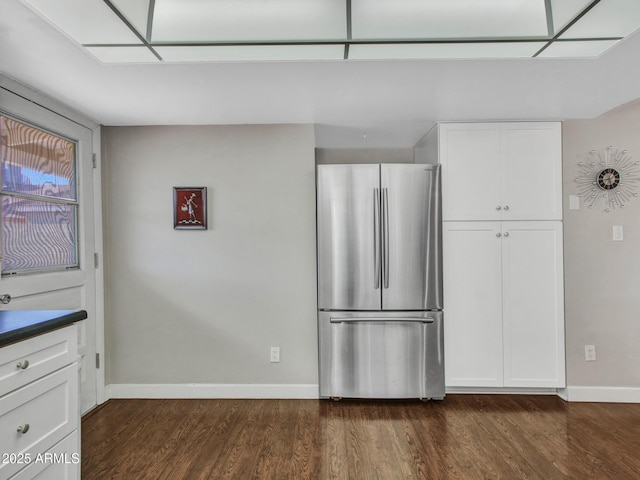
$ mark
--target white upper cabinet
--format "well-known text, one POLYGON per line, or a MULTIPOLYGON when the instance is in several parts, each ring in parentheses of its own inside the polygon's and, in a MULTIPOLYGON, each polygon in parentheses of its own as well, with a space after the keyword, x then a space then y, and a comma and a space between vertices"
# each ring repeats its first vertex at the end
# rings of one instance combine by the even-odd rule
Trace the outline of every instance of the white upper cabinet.
POLYGON ((501 220, 502 198, 500 184, 502 180, 500 154, 500 125, 492 123, 486 124, 456 124, 439 124, 439 160, 442 165, 443 220, 501 220))
POLYGON ((531 123, 509 123, 501 124, 501 166, 502 170, 501 189, 503 206, 502 211, 502 220, 562 220, 562 153, 561 124, 557 122, 533 122, 531 123))
POLYGON ((444 123, 438 125, 438 154, 442 169, 443 197, 443 217, 445 221, 472 220, 560 220, 562 216, 562 157, 561 124, 557 122, 512 122, 508 123, 444 123))

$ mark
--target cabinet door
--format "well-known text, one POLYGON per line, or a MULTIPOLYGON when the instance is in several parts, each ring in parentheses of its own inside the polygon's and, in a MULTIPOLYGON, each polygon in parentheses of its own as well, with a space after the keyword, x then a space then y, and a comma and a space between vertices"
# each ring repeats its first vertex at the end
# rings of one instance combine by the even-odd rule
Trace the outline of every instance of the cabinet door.
POLYGON ((562 237, 562 222, 503 222, 503 275, 504 363, 504 385, 508 387, 565 387, 565 375, 562 237))
POLYGON ((10 480, 79 480, 81 472, 80 469, 80 449, 79 434, 76 429, 72 433, 53 447, 48 452, 38 452, 31 457, 32 462, 27 466, 14 476, 10 480))
MULTIPOLYGON (((66 436, 79 427, 78 365, 74 363, 8 394, 0 398, 0 452, 20 454, 35 460, 37 454, 47 451, 66 436)), ((7 479, 25 464, 7 462, 0 464, 0 478, 7 479)))
POLYGON ((501 156, 502 176, 500 180, 502 195, 501 203, 503 220, 562 220, 562 159, 561 124, 557 122, 522 122, 501 124, 501 156))
POLYGON ((442 165, 443 220, 500 220, 502 207, 500 187, 500 124, 490 123, 477 123, 463 124, 439 124, 439 134, 440 161, 442 165))
POLYGON ((475 387, 503 386, 502 298, 501 271, 501 234, 499 222, 444 222, 443 230, 445 339, 445 382, 446 386, 475 387))

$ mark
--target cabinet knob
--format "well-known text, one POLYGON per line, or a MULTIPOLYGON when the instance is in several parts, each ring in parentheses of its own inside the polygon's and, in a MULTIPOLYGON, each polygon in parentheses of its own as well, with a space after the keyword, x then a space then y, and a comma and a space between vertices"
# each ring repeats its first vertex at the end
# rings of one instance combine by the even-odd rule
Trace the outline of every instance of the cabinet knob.
POLYGON ((0 296, 0 303, 3 304, 9 304, 12 298, 10 294, 3 294, 1 295, 0 296))
POLYGON ((506 232, 502 235, 505 237, 509 237, 509 232, 506 232))
POLYGON ((502 236, 500 232, 498 232, 497 234, 496 232, 496 237, 500 238, 502 236))
POLYGON ((496 205, 496 210, 499 211, 503 208, 499 205, 497 207, 496 205))
POLYGON ((24 434, 28 432, 30 428, 30 426, 27 422, 26 424, 18 426, 17 428, 17 432, 24 434))
POLYGON ((23 370, 29 367, 29 362, 28 360, 24 360, 19 362, 18 362, 16 366, 18 369, 22 369, 23 370))
POLYGON ((503 208, 503 210, 507 211, 509 210, 509 206, 507 205, 506 204, 503 208))

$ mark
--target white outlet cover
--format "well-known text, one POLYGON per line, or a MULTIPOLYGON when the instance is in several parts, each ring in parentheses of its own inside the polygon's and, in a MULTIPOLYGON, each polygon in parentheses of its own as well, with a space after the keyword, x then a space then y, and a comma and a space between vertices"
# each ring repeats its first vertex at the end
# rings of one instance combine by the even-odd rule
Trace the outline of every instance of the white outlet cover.
POLYGON ((613 236, 613 241, 623 241, 623 226, 621 225, 614 225, 613 227, 612 238, 613 236))
POLYGON ((273 363, 279 363, 280 361, 280 348, 278 347, 271 347, 270 352, 270 362, 273 363))
POLYGON ((570 195, 569 198, 569 209, 572 210, 576 210, 580 209, 580 197, 577 195, 570 195))
POLYGON ((596 354, 595 345, 585 345, 584 350, 585 348, 585 360, 589 362, 590 361, 596 361, 596 354))

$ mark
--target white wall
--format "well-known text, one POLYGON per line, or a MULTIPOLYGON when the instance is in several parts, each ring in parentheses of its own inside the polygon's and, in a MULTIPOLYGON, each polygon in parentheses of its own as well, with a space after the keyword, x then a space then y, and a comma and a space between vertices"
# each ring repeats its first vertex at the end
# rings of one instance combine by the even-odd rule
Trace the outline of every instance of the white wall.
POLYGON ((313 126, 262 126, 106 127, 103 131, 103 154, 105 199, 107 384, 317 384, 314 145, 313 126), (209 230, 203 231, 173 230, 172 186, 207 186, 209 230), (269 346, 281 347, 281 364, 269 362, 269 346))
POLYGON ((578 193, 575 178, 578 172, 577 163, 583 159, 590 150, 601 150, 609 146, 628 150, 635 160, 640 160, 640 136, 637 129, 640 124, 640 103, 634 102, 592 120, 580 121, 566 121, 563 125, 564 160, 565 282, 567 357, 567 385, 574 387, 585 387, 592 400, 599 387, 629 388, 631 393, 624 398, 640 402, 640 350, 638 344, 640 330, 640 198, 633 199, 625 209, 605 213, 600 209, 589 209, 583 204, 579 210, 568 209, 569 195, 578 193), (597 362, 585 362, 584 347, 587 343, 596 345, 597 362), (612 225, 622 225, 624 229, 624 242, 612 242, 612 225))

